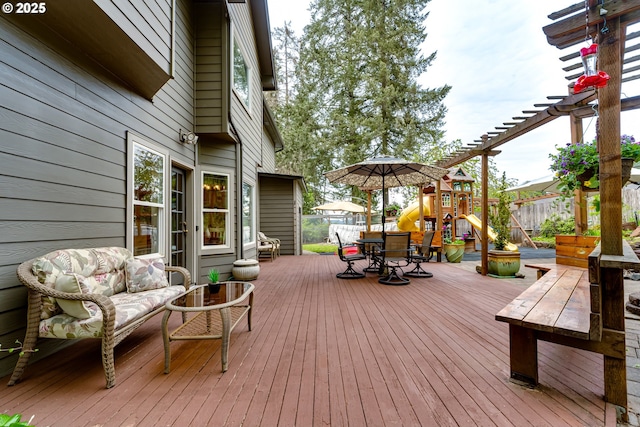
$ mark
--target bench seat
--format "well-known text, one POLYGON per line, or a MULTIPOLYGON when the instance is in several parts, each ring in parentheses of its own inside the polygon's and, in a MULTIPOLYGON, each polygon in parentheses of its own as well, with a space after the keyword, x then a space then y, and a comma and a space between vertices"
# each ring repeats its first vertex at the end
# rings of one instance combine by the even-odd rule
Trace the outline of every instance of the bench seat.
POLYGON ((602 328, 601 303, 601 292, 595 276, 587 269, 568 265, 554 264, 524 265, 538 270, 538 280, 495 315, 496 320, 509 323, 510 347, 510 377, 513 382, 534 387, 538 382, 537 340, 542 340, 598 353, 617 359, 625 359, 625 332, 602 328))
POLYGON ((600 340, 601 329, 599 313, 592 313, 590 301, 590 285, 587 269, 559 265, 550 269, 536 282, 495 315, 496 320, 506 322, 514 325, 585 340, 600 340))

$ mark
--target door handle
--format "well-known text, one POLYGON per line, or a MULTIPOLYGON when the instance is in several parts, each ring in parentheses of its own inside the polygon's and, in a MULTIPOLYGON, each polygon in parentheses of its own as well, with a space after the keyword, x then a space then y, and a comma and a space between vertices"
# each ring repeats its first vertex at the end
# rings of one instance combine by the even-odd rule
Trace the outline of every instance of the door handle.
POLYGON ((182 230, 184 233, 188 233, 187 225, 186 221, 183 221, 182 224, 182 230))

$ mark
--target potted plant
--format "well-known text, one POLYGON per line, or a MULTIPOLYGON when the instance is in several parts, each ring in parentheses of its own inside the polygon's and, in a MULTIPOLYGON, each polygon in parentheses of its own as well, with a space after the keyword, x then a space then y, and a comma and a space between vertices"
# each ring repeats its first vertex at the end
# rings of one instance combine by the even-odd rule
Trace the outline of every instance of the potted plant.
MULTIPOLYGON (((555 172, 559 182, 558 186, 563 198, 572 197, 574 190, 579 189, 586 191, 597 191, 599 187, 599 158, 596 140, 586 143, 579 142, 574 144, 570 143, 563 147, 556 147, 558 153, 549 155, 552 161, 550 169, 555 172)), ((621 135, 622 176, 624 185, 629 178, 633 164, 640 159, 640 143, 636 142, 634 137, 629 135, 621 135)))
POLYGON ((497 235, 494 241, 494 249, 488 251, 488 271, 489 275, 497 277, 515 277, 520 269, 520 252, 506 250, 509 238, 511 234, 511 214, 509 206, 511 201, 510 197, 505 190, 507 186, 506 176, 503 172, 499 187, 499 193, 498 202, 495 212, 489 214, 491 225, 497 235))
POLYGON ((208 286, 210 294, 214 294, 218 292, 220 288, 220 284, 218 283, 219 277, 219 272, 217 269, 213 268, 211 269, 210 269, 207 276, 209 281, 208 286))
POLYGON ((31 424, 30 424, 34 417, 33 415, 28 421, 22 421, 21 419, 22 415, 20 414, 8 415, 10 414, 0 414, 0 426, 5 427, 35 427, 31 424))
POLYGON ((385 216, 388 217, 393 217, 398 216, 401 210, 401 208, 398 204, 394 203, 390 204, 385 207, 385 216))
POLYGON ((445 254, 447 261, 453 263, 457 263, 461 262, 464 254, 465 244, 464 240, 457 239, 453 239, 449 236, 446 236, 443 240, 443 250, 445 254))

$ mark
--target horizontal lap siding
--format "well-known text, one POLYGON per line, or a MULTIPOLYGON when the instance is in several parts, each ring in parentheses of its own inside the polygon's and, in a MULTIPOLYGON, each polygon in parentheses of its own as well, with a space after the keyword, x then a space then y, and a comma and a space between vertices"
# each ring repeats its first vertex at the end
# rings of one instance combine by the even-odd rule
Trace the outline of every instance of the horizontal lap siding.
POLYGON ((294 193, 293 189, 294 181, 269 178, 262 178, 260 181, 261 186, 260 193, 260 230, 269 237, 277 238, 281 240, 281 253, 289 255, 294 254, 295 240, 295 231, 293 226, 295 223, 295 210, 293 197, 294 193))
POLYGON ((223 54, 225 47, 223 47, 223 33, 226 29, 223 4, 199 4, 194 6, 196 11, 195 17, 196 21, 196 35, 195 50, 196 66, 195 70, 196 82, 196 127, 198 133, 218 133, 223 132, 223 77, 223 54))
POLYGON ((99 2, 99 6, 113 21, 117 23, 125 33, 159 65, 167 64, 170 60, 171 0, 144 2, 134 0, 114 2, 99 2))
MULTIPOLYGON (((195 165, 194 147, 177 143, 179 129, 194 129, 193 35, 191 1, 177 0, 175 77, 156 94, 151 102, 132 92, 118 80, 54 33, 35 37, 0 16, 0 225, 3 231, 0 242, 0 343, 5 348, 24 338, 26 290, 18 281, 15 271, 19 263, 57 249, 75 247, 124 246, 126 233, 127 168, 126 135, 131 132, 165 149, 172 158, 188 165, 195 165)), ((120 23, 126 16, 125 31, 146 50, 153 49, 158 61, 169 64, 171 0, 147 3, 142 2, 118 3, 109 14, 120 23)), ((0 375, 12 371, 16 355, 2 352, 0 356, 0 375)), ((43 344, 41 357, 56 345, 43 344)))

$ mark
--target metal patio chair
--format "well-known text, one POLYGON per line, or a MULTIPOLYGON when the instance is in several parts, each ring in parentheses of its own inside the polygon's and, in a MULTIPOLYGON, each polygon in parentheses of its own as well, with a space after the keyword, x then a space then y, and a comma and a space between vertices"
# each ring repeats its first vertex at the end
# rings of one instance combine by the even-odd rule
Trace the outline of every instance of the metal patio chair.
POLYGON ((414 269, 403 274, 403 276, 416 277, 422 277, 426 278, 433 277, 432 273, 428 272, 422 268, 421 263, 425 262, 429 262, 432 256, 431 245, 435 232, 436 231, 430 230, 424 232, 422 243, 418 251, 411 254, 411 262, 415 263, 414 269))
POLYGON ((338 250, 338 254, 341 260, 347 263, 347 268, 344 272, 336 274, 336 277, 343 279, 354 279, 366 277, 364 273, 356 271, 353 267, 353 262, 366 259, 366 255, 359 251, 353 254, 347 254, 345 251, 346 248, 351 247, 355 247, 355 245, 345 246, 341 243, 340 237, 338 233, 336 233, 339 245, 338 250))

